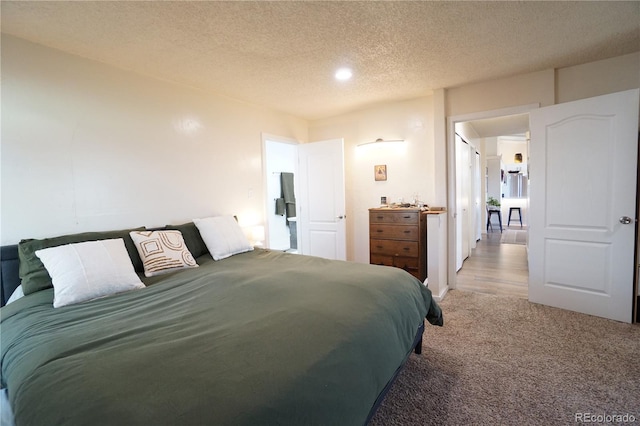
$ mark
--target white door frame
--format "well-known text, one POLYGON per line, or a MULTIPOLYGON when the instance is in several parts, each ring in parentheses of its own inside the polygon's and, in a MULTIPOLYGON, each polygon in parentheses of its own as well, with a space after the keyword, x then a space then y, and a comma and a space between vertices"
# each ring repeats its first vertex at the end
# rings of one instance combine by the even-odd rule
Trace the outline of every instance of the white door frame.
POLYGON ((455 127, 456 123, 527 113, 532 110, 540 107, 540 103, 536 103, 526 105, 454 116, 447 117, 447 200, 447 210, 449 214, 450 220, 447 239, 448 243, 448 284, 451 289, 456 289, 456 263, 457 255, 456 251, 457 233, 457 226, 456 177, 457 169, 456 171, 455 127))

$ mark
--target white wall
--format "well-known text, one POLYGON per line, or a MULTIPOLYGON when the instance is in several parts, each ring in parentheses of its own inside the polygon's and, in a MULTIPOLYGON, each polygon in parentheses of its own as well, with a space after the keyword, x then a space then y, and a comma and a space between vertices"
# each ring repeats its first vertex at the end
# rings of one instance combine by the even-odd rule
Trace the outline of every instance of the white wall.
POLYGON ((77 232, 177 223, 212 214, 238 214, 241 224, 254 225, 263 222, 263 177, 261 165, 262 148, 261 131, 306 141, 308 123, 301 119, 259 107, 156 80, 41 46, 2 34, 2 71, 1 244, 12 244, 23 238, 37 238, 77 232))
POLYGON ((558 69, 556 73, 557 88, 556 103, 562 103, 631 89, 640 87, 640 52, 634 53, 576 66, 558 69))
MULTIPOLYGON (((563 101, 595 96, 593 86, 599 91, 611 92, 637 87, 640 61, 638 53, 604 61, 556 70, 551 69, 445 89, 437 89, 432 96, 408 101, 395 101, 328 119, 312 121, 309 128, 309 140, 315 140, 344 137, 348 220, 348 259, 368 262, 368 247, 367 208, 378 205, 381 194, 392 201, 399 197, 410 197, 415 186, 427 204, 445 205, 447 198, 447 143, 444 119, 450 117, 513 108, 534 104, 545 106, 556 104, 556 96, 563 101), (405 133, 414 134, 421 144, 408 144, 405 153, 380 152, 364 154, 356 150, 355 144, 378 138, 408 138, 405 133), (375 164, 387 164, 389 168, 389 179, 386 183, 374 182, 369 169, 375 164), (420 129, 414 125, 421 121, 425 127, 420 129), (398 165, 401 171, 400 175, 394 174, 398 165)), ((485 156, 498 154, 485 152, 485 141, 480 140, 478 146, 485 156)), ((498 148, 494 143, 490 149, 498 148)))
POLYGON ((502 182, 501 171, 504 167, 499 156, 491 156, 486 159, 487 182, 486 191, 486 197, 492 197, 502 203, 502 182))
POLYGON ((433 205, 435 198, 435 151, 433 133, 433 102, 431 97, 389 103, 332 118, 311 122, 309 130, 310 141, 338 138, 344 138, 347 217, 347 259, 365 263, 369 262, 368 208, 380 206, 380 197, 386 195, 388 202, 395 202, 400 198, 409 201, 416 192, 425 203, 433 205), (405 139, 405 144, 374 145, 357 147, 360 143, 372 141, 378 138, 389 139, 405 139), (387 165, 388 181, 374 181, 374 165, 387 165))
POLYGON ((416 191, 427 204, 444 206, 447 199, 447 149, 445 116, 454 116, 536 103, 542 106, 640 86, 640 53, 558 70, 548 70, 436 91, 433 95, 406 101, 395 101, 328 119, 311 122, 263 108, 156 80, 2 35, 2 116, 0 242, 5 245, 25 238, 144 225, 153 226, 185 221, 197 216, 222 213, 237 213, 248 226, 263 222, 265 184, 261 167, 261 131, 302 141, 345 138, 348 259, 368 263, 368 230, 367 209, 378 205, 380 196, 410 198, 416 191), (362 150, 355 145, 378 138, 404 138, 408 140, 402 151, 362 150), (389 179, 385 182, 373 181, 374 164, 387 164, 389 179))
POLYGON ((498 140, 498 154, 501 155, 507 171, 519 169, 523 174, 527 174, 528 151, 526 139, 522 138, 507 136, 501 136, 497 138, 498 140), (515 163, 514 157, 516 153, 522 154, 522 163, 515 163))
POLYGON ((548 70, 488 81, 476 83, 448 89, 446 93, 446 113, 448 117, 515 107, 537 103, 543 106, 554 105, 555 76, 554 70, 548 70))

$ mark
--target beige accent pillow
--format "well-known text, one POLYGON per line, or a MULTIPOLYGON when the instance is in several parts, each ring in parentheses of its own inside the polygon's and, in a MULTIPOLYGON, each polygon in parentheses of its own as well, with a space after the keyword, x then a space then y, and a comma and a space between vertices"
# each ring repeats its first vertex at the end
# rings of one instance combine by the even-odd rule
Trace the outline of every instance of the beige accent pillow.
POLYGON ((143 263, 145 276, 149 277, 187 268, 199 267, 185 243, 181 232, 176 230, 163 230, 161 231, 131 231, 130 235, 138 251, 143 263))
POLYGON ((54 290, 53 306, 56 308, 122 292, 145 287, 139 278, 135 271, 125 246, 124 240, 120 238, 63 245, 35 251, 35 255, 40 259, 51 277, 54 290))

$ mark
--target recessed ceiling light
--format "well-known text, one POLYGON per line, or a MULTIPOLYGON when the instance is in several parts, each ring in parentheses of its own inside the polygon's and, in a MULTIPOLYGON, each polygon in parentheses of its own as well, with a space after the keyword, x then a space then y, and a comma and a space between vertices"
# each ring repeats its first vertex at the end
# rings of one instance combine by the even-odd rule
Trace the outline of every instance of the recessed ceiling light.
POLYGON ((335 78, 338 80, 343 81, 349 80, 352 76, 352 71, 348 68, 342 68, 337 70, 335 74, 335 78))

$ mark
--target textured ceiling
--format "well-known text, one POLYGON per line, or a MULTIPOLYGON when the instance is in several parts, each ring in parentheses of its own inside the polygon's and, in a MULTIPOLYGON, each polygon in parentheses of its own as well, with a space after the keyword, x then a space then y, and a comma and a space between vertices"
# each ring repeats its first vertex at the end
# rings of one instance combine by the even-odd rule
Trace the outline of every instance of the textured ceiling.
POLYGON ((287 112, 308 119, 316 119, 339 114, 378 102, 429 95, 432 90, 505 76, 584 63, 640 50, 640 2, 390 2, 331 2, 327 1, 233 2, 134 1, 60 2, 2 1, 2 32, 129 70, 287 112), (332 76, 339 66, 350 66, 355 73, 348 82, 336 82, 332 76))

